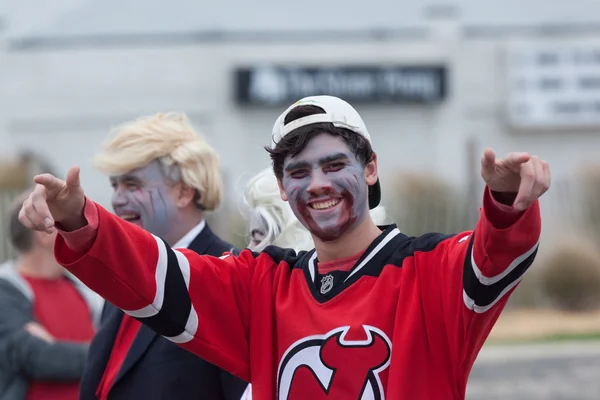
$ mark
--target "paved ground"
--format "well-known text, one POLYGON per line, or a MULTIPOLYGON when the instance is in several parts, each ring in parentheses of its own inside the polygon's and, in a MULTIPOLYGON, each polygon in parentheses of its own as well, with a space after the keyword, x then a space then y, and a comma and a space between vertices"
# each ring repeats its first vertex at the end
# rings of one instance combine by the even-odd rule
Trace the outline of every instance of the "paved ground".
POLYGON ((539 345, 488 346, 481 353, 472 372, 467 391, 467 400, 596 400, 600 399, 600 342, 582 342, 580 343, 558 343, 539 345))

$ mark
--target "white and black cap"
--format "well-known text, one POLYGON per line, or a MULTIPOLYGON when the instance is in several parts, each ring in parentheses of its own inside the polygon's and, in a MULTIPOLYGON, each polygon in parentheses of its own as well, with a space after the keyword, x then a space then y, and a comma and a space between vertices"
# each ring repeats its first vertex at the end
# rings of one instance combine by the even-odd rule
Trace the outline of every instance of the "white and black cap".
MULTIPOLYGON (((346 129, 361 135, 372 145, 371 138, 364 122, 359 114, 350 104, 339 98, 331 96, 310 96, 302 99, 292 105, 278 117, 273 127, 271 148, 275 148, 278 142, 289 133, 298 128, 317 123, 330 123, 337 127, 346 129), (287 124, 284 123, 286 115, 293 109, 297 107, 311 105, 324 109, 324 113, 314 114, 308 116, 302 117, 287 124)), ((377 207, 381 199, 381 192, 379 178, 376 183, 369 187, 368 200, 370 209, 377 207)))

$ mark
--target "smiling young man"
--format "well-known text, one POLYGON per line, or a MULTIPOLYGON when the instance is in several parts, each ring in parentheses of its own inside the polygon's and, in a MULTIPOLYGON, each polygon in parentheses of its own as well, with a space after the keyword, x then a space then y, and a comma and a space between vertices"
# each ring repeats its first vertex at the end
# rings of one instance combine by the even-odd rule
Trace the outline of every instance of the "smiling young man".
POLYGON ((470 368, 511 292, 531 264, 537 251, 541 225, 538 198, 550 187, 549 165, 536 157, 517 152, 497 161, 492 150, 485 150, 480 173, 486 183, 481 214, 475 230, 455 235, 427 234, 417 238, 405 236, 393 224, 380 231, 367 215, 380 199, 376 157, 371 148, 369 133, 359 114, 346 102, 328 95, 305 98, 288 108, 275 123, 270 152, 282 194, 314 237, 316 251, 296 253, 271 246, 259 254, 244 249, 238 256, 207 257, 182 249, 173 251, 164 241, 116 218, 86 197, 79 183, 78 167, 71 168, 65 182, 51 175, 36 176, 37 189, 23 205, 20 218, 26 225, 39 230, 59 229, 55 252, 58 261, 105 298, 177 344, 252 383, 254 399, 463 399, 470 368))
MULTIPOLYGON (((117 216, 163 239, 171 246, 186 248, 197 253, 218 256, 231 250, 233 246, 220 239, 211 231, 204 218, 204 212, 214 210, 219 206, 222 195, 222 183, 218 155, 205 139, 196 133, 185 115, 177 113, 160 113, 129 121, 115 128, 109 139, 95 157, 95 166, 108 176, 113 190, 112 206, 117 216)), ((107 303, 103 312, 102 327, 92 342, 81 386, 81 400, 135 399, 192 398, 207 400, 238 400, 247 386, 242 380, 180 348, 112 305, 107 303)))

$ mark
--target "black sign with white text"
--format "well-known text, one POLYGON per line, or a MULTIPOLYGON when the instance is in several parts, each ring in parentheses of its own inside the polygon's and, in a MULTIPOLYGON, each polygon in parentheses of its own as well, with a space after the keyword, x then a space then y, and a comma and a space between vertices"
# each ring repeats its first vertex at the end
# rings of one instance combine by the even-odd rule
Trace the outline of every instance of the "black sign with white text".
POLYGON ((426 104, 437 103, 445 99, 447 90, 447 72, 444 66, 349 67, 303 67, 260 66, 248 68, 241 68, 236 71, 236 99, 238 103, 256 105, 275 105, 288 104, 307 96, 320 95, 330 95, 339 97, 351 103, 407 103, 426 104))

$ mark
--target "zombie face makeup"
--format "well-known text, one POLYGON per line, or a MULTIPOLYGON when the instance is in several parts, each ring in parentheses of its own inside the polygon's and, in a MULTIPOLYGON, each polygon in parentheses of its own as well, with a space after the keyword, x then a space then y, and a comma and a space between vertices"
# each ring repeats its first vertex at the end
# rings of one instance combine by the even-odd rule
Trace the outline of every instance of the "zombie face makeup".
POLYGON ((253 213, 253 214, 249 224, 250 242, 247 248, 254 249, 259 248, 264 239, 265 239, 268 228, 266 223, 264 219, 258 212, 253 213))
POLYGON ((116 215, 156 235, 166 239, 173 227, 177 222, 177 208, 173 197, 169 189, 168 182, 159 163, 155 161, 146 166, 135 170, 123 175, 115 176, 110 178, 114 191, 112 198, 112 205, 116 215))
POLYGON ((337 239, 360 224, 368 214, 367 199, 368 186, 365 180, 364 168, 341 138, 323 134, 315 137, 310 141, 303 151, 294 157, 287 158, 284 164, 284 175, 282 181, 282 185, 291 207, 295 215, 310 232, 325 242, 337 239))

